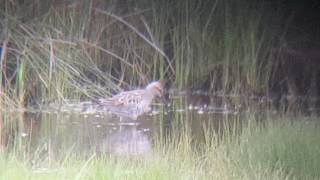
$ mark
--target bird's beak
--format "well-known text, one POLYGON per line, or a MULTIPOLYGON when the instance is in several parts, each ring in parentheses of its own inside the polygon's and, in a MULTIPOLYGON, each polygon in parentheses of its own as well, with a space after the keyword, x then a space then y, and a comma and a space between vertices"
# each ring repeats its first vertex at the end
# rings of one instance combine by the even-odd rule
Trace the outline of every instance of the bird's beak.
POLYGON ((164 79, 158 81, 161 83, 161 84, 163 88, 162 89, 160 93, 160 96, 158 96, 162 99, 161 100, 164 104, 168 104, 170 99, 169 96, 168 90, 168 86, 166 85, 168 85, 164 79))
POLYGON ((169 93, 166 91, 162 91, 162 93, 160 97, 162 102, 165 104, 169 103, 170 98, 169 97, 169 93))

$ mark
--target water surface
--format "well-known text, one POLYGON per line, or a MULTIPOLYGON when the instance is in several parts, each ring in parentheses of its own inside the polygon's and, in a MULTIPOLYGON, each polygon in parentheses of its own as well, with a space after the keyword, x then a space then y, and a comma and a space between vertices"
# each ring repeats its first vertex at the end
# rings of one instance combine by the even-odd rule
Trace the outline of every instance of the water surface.
POLYGON ((1 123, 1 148, 11 150, 15 148, 22 149, 27 153, 37 152, 39 154, 49 154, 48 158, 58 156, 60 152, 85 153, 104 153, 116 155, 144 155, 152 152, 155 138, 163 136, 168 136, 172 130, 179 131, 179 127, 190 127, 190 131, 194 139, 200 141, 204 139, 203 128, 212 129, 219 133, 228 128, 233 131, 240 130, 243 124, 250 115, 263 117, 268 114, 273 114, 266 110, 264 102, 259 101, 251 108, 244 109, 234 102, 238 102, 237 97, 221 99, 200 95, 185 97, 186 96, 173 97, 170 105, 165 105, 157 103, 153 105, 153 111, 140 117, 136 120, 118 116, 104 112, 81 112, 81 103, 71 101, 58 108, 56 105, 51 105, 45 108, 40 109, 36 109, 31 112, 15 112, 7 113, 3 112, 1 123))

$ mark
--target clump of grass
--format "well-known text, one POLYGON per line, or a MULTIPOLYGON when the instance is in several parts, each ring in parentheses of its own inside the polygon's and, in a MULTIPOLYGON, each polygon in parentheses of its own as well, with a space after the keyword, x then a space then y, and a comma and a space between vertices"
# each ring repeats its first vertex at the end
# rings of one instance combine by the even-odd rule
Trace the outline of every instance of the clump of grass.
POLYGON ((119 91, 121 87, 130 84, 143 85, 154 79, 160 79, 158 67, 162 61, 169 61, 152 37, 152 32, 148 32, 150 37, 142 33, 137 26, 141 26, 146 32, 148 28, 147 22, 140 20, 141 13, 121 17, 109 11, 100 10, 95 7, 93 1, 89 2, 85 1, 57 4, 52 1, 48 1, 49 6, 43 6, 42 2, 38 4, 16 3, 13 7, 9 4, 3 14, 1 21, 6 30, 2 32, 7 43, 3 45, 3 49, 1 58, 3 74, 7 76, 3 77, 3 95, 13 99, 18 104, 27 104, 31 101, 39 103, 43 100, 47 101, 53 99, 62 101, 67 98, 89 97, 110 95, 111 92, 119 91), (11 12, 13 8, 27 8, 20 14, 11 12), (12 86, 7 77, 8 76, 16 77, 16 82, 12 86), (42 13, 34 15, 32 7, 36 9, 41 8, 42 13), (161 61, 152 61, 154 54, 158 54, 157 58, 161 61), (11 69, 7 69, 9 65, 11 69))
POLYGON ((242 163, 241 167, 249 172, 253 172, 258 168, 274 170, 279 170, 279 169, 288 175, 289 179, 316 179, 320 177, 319 170, 319 151, 320 146, 317 142, 317 139, 320 135, 318 130, 319 126, 318 122, 314 121, 307 121, 300 122, 294 122, 282 121, 269 123, 265 129, 258 130, 250 135, 245 134, 241 136, 239 149, 242 151, 233 154, 232 156, 240 157, 239 159, 242 163), (255 164, 261 164, 258 166, 255 164))

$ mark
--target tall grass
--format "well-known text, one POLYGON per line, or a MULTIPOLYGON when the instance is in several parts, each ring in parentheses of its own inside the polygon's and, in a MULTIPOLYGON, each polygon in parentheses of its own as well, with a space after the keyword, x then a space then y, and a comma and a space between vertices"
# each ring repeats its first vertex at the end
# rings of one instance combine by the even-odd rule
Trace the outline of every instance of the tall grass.
MULTIPOLYGON (((39 150, 32 153, 24 153, 20 150, 0 153, 0 179, 77 179, 317 179, 320 177, 319 170, 320 165, 319 152, 320 145, 317 142, 320 136, 319 126, 318 122, 311 119, 302 122, 300 118, 299 121, 274 117, 274 120, 270 120, 265 124, 256 123, 256 118, 248 119, 252 122, 247 126, 243 128, 241 134, 236 134, 228 133, 223 136, 218 135, 211 129, 205 129, 205 141, 201 146, 196 149, 192 140, 193 138, 187 126, 183 127, 180 131, 175 131, 164 141, 156 140, 154 148, 152 153, 141 156, 116 156, 104 154, 88 153, 83 154, 79 153, 71 153, 74 151, 61 151, 59 155, 51 156, 48 151, 44 154, 39 150)), ((224 132, 228 132, 226 128, 224 132)))
POLYGON ((6 1, 2 6, 0 21, 2 27, 1 36, 3 52, 1 57, 2 85, 2 93, 16 104, 32 104, 53 99, 62 101, 68 98, 92 98, 96 96, 105 96, 124 88, 130 89, 132 85, 138 86, 143 85, 154 79, 166 79, 179 88, 201 83, 208 79, 213 83, 211 87, 225 94, 243 92, 247 90, 265 91, 271 74, 270 49, 279 46, 278 41, 281 30, 273 20, 281 18, 270 16, 269 7, 248 2, 222 1, 199 2, 190 0, 170 2, 148 1, 139 1, 123 5, 113 1, 74 1, 58 3, 55 1, 48 0, 33 2, 16 2, 6 1), (9 80, 12 75, 16 80, 9 80))
MULTIPOLYGON (((276 48, 279 44, 278 38, 282 36, 280 28, 280 22, 276 22, 274 17, 270 16, 269 7, 248 2, 222 1, 214 1, 203 3, 195 1, 179 1, 170 6, 174 9, 171 15, 171 32, 173 55, 176 76, 175 81, 179 87, 187 86, 193 83, 205 82, 210 73, 215 74, 215 78, 211 79, 212 85, 225 94, 234 93, 238 93, 246 91, 265 91, 270 77, 272 60, 270 56, 272 48, 276 48)), ((273 15, 279 17, 276 11, 272 11, 273 15)), ((164 11, 159 14, 164 14, 168 12, 164 11)))

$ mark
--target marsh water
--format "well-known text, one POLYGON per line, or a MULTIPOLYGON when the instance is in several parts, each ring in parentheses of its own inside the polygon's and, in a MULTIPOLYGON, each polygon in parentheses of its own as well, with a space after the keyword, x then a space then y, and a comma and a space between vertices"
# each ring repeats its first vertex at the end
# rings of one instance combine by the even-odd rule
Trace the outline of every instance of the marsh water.
POLYGON ((73 110, 82 103, 72 102, 67 102, 68 106, 63 105, 56 109, 56 105, 41 110, 37 109, 27 112, 7 112, 2 114, 1 127, 1 147, 11 150, 16 148, 23 149, 27 152, 36 152, 40 154, 44 153, 50 156, 57 156, 59 152, 86 153, 90 153, 94 152, 118 155, 142 155, 151 153, 154 145, 154 140, 162 136, 168 136, 171 130, 179 131, 179 127, 186 126, 190 127, 193 139, 203 141, 203 132, 204 128, 209 128, 221 134, 227 125, 231 129, 240 129, 249 115, 257 114, 261 117, 272 112, 266 110, 266 105, 260 100, 254 105, 254 109, 244 108, 231 102, 229 99, 233 99, 232 102, 237 102, 237 97, 212 97, 199 95, 190 97, 182 96, 173 97, 173 101, 166 105, 159 103, 154 104, 151 112, 140 117, 136 120, 102 112, 84 112, 73 110))

